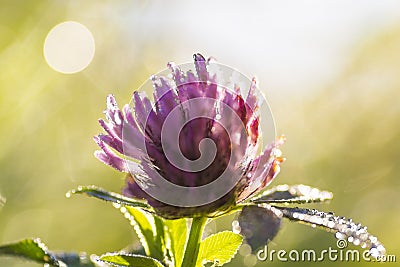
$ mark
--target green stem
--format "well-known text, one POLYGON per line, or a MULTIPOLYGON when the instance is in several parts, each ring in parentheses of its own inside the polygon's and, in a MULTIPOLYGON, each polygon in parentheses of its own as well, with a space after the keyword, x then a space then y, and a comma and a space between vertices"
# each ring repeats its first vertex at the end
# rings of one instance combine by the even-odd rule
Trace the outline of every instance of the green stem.
POLYGON ((200 243, 202 238, 203 232, 207 219, 206 217, 195 217, 197 218, 193 218, 188 241, 186 247, 182 264, 182 267, 195 267, 196 265, 197 260, 200 246, 200 243))

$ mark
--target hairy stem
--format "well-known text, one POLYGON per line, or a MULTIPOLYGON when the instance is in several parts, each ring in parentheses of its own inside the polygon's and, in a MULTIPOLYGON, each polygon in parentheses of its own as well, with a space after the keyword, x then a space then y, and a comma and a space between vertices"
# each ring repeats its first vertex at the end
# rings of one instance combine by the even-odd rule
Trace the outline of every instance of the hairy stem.
POLYGON ((186 247, 182 264, 182 267, 195 267, 196 265, 197 260, 200 246, 200 243, 202 238, 203 232, 207 219, 206 217, 195 217, 197 218, 193 218, 188 241, 186 247))

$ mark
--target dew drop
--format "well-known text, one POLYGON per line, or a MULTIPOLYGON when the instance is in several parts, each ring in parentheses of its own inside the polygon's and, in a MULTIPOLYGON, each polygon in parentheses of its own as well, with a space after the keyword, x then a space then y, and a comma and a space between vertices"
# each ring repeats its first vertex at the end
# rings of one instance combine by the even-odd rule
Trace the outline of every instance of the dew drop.
POLYGON ((341 233, 342 232, 337 232, 335 235, 336 238, 339 239, 344 239, 345 238, 345 234, 341 233))
POLYGON ((369 250, 371 251, 369 251, 371 256, 375 258, 377 258, 380 254, 378 250, 376 250, 378 249, 374 247, 369 250))
POLYGON ((235 221, 232 221, 232 231, 236 234, 240 234, 241 230, 241 228, 238 221, 237 220, 233 220, 235 221))
POLYGON ((369 238, 372 243, 376 243, 377 242, 377 238, 374 236, 370 236, 369 238))

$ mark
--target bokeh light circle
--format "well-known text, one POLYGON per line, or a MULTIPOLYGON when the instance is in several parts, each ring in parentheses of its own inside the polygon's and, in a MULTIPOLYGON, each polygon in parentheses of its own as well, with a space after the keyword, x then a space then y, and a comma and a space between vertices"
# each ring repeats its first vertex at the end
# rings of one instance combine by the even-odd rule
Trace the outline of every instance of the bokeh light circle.
POLYGON ((67 21, 59 24, 52 28, 45 39, 44 46, 44 57, 49 66, 58 72, 69 74, 80 72, 90 64, 95 54, 95 42, 92 33, 83 24, 73 21, 67 21))

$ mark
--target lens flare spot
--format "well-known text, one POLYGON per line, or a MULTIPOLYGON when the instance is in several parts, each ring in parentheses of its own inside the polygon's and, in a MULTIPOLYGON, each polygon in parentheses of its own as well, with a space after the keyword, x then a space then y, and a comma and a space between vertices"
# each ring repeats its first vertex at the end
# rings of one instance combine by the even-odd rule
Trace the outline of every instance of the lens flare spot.
POLYGON ((44 42, 44 57, 49 66, 58 72, 68 74, 76 73, 85 69, 91 62, 95 53, 95 42, 92 34, 85 26, 80 23, 72 21, 68 21, 59 24, 50 30, 44 42))

